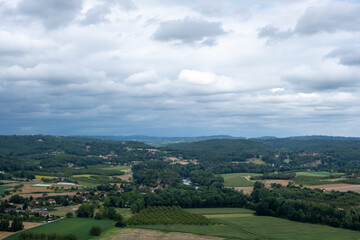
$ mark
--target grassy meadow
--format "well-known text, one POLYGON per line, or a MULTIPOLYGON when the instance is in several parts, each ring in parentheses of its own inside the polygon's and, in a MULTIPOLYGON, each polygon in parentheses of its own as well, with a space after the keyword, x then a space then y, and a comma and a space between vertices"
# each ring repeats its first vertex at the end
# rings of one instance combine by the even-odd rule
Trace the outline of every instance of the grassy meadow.
POLYGON ((251 187, 255 184, 252 182, 247 180, 246 177, 249 176, 259 176, 262 174, 250 173, 231 173, 229 174, 224 174, 220 175, 224 178, 224 185, 227 187, 251 187))
MULTIPOLYGON (((360 232, 331 227, 323 225, 300 223, 278 218, 263 216, 254 216, 252 210, 235 208, 221 208, 205 209, 185 209, 190 212, 201 214, 213 219, 220 224, 216 225, 206 226, 165 225, 150 225, 142 226, 141 228, 157 230, 169 232, 183 232, 204 235, 208 235, 226 238, 227 239, 239 239, 258 240, 262 239, 285 240, 293 239, 294 240, 316 240, 320 239, 335 240, 341 239, 344 240, 360 240, 360 232)), ((135 226, 139 228, 140 226, 135 226)))
MULTIPOLYGON (((55 232, 59 234, 65 234, 72 233, 76 235, 78 240, 87 240, 93 237, 89 233, 90 228, 95 225, 102 227, 102 231, 105 231, 113 226, 116 223, 112 220, 98 220, 87 218, 65 218, 67 219, 60 220, 31 229, 30 231, 38 232, 49 233, 55 232)), ((18 233, 8 237, 6 240, 18 240, 18 233)))

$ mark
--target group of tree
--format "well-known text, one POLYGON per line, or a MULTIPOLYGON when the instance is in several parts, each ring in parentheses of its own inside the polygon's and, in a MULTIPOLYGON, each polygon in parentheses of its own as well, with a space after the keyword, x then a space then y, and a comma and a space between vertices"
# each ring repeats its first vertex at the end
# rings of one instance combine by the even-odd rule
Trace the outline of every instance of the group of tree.
MULTIPOLYGON (((311 202, 309 198, 302 200, 292 197, 291 198, 287 195, 282 195, 284 189, 292 189, 290 188, 277 188, 273 190, 270 190, 264 187, 260 182, 254 185, 254 190, 251 195, 253 203, 249 204, 256 212, 256 214, 283 218, 295 221, 305 222, 329 225, 329 226, 345 228, 355 230, 360 230, 360 211, 353 208, 347 209, 343 209, 339 208, 334 204, 327 205, 311 202)), ((299 191, 295 191, 295 195, 300 195, 299 191)), ((303 194, 309 193, 306 189, 303 194)))
POLYGON ((77 236, 76 235, 71 233, 67 234, 49 233, 44 233, 29 231, 26 231, 19 233, 18 238, 20 240, 77 240, 77 236))

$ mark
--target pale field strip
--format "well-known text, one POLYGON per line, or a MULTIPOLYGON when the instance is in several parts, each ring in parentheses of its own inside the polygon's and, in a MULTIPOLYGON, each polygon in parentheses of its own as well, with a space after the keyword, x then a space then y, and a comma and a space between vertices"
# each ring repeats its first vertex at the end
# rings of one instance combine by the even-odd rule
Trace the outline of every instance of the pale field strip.
POLYGON ((317 185, 311 186, 308 188, 315 189, 322 189, 326 191, 333 191, 331 190, 343 192, 352 191, 360 193, 360 185, 348 184, 334 184, 332 185, 317 185))

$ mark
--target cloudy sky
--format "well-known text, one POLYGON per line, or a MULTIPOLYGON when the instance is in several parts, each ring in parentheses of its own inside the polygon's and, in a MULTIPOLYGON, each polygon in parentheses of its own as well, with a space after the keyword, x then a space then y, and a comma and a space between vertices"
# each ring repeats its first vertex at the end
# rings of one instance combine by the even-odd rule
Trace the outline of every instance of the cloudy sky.
POLYGON ((269 135, 284 136, 321 134, 326 135, 360 136, 360 1, 310 0, 248 0, 0 0, 0 134, 111 135, 191 136, 221 134, 250 137, 269 135))

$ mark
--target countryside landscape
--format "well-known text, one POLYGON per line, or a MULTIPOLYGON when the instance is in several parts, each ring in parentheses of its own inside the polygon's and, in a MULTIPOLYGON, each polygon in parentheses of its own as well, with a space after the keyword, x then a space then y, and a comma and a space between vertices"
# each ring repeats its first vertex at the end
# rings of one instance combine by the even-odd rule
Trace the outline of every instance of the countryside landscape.
POLYGON ((360 239, 360 174, 359 170, 360 140, 355 138, 347 138, 318 136, 283 138, 232 139, 213 139, 190 142, 174 142, 157 147, 137 141, 109 140, 92 137, 70 137, 43 135, 14 136, 0 136, 1 198, 1 237, 5 239, 140 239, 336 239, 360 239))
POLYGON ((360 0, 79 0, 0 0, 0 240, 307 240, 360 240, 360 0))

